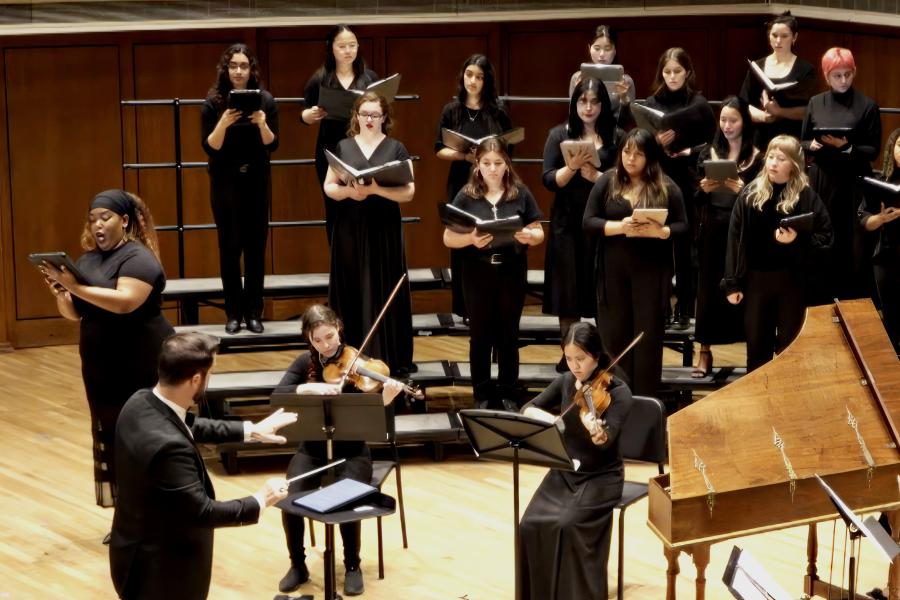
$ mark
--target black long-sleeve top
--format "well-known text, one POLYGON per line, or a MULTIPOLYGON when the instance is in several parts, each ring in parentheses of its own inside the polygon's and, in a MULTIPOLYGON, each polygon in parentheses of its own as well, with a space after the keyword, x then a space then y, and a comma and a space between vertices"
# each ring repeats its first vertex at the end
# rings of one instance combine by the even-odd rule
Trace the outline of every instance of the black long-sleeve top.
POLYGON ((811 262, 821 256, 822 252, 831 247, 833 236, 831 224, 826 208, 816 193, 808 186, 801 191, 797 202, 789 213, 777 212, 776 205, 786 185, 774 184, 772 197, 758 210, 752 207, 748 199, 749 186, 744 188, 736 201, 730 222, 724 276, 721 287, 728 294, 739 291, 743 291, 747 272, 751 270, 768 271, 789 271, 801 281, 811 262), (797 237, 791 244, 783 244, 775 241, 775 233, 782 218, 811 212, 815 215, 811 233, 798 233, 797 237))
MULTIPOLYGON (((797 84, 773 94, 774 98, 782 108, 794 108, 800 106, 806 106, 816 90, 817 80, 815 68, 809 63, 797 57, 792 68, 786 76, 781 78, 769 78, 776 84, 793 81, 797 84)), ((756 123, 756 145, 761 151, 765 152, 768 142, 774 137, 781 134, 791 135, 799 139, 802 128, 802 120, 778 119, 770 123, 756 123)), ((739 95, 749 104, 763 110, 761 103, 761 98, 764 87, 749 67, 739 95)), ((765 57, 754 61, 761 69, 765 69, 765 57)))
MULTIPOLYGON (((715 132, 715 117, 705 97, 700 94, 695 93, 689 96, 684 88, 673 92, 665 90, 656 95, 648 97, 645 102, 646 106, 660 111, 666 114, 687 109, 689 126, 681 130, 675 129, 675 140, 670 144, 669 151, 677 151, 688 147, 692 148, 691 157, 684 156, 668 157, 664 160, 664 170, 668 163, 683 165, 689 168, 695 164, 697 154, 704 144, 710 143, 715 132)), ((667 174, 674 177, 667 169, 667 174)))
MULTIPOLYGON (((578 407, 573 407, 562 419, 564 427, 563 436, 567 451, 571 457, 580 461, 579 473, 609 474, 622 476, 623 466, 619 439, 622 428, 633 403, 632 394, 626 383, 614 377, 608 389, 612 400, 601 417, 606 421, 607 441, 601 445, 594 444, 586 428, 581 421, 578 407)), ((569 372, 558 377, 529 404, 550 412, 564 412, 575 400, 575 375, 569 372)))
POLYGON ((817 95, 810 99, 802 129, 802 138, 804 149, 811 153, 820 168, 830 171, 834 169, 849 177, 868 175, 871 170, 870 163, 878 156, 881 142, 881 124, 879 108, 874 101, 851 87, 847 92, 838 93, 831 90, 817 95), (811 151, 809 142, 814 139, 814 131, 815 127, 852 127, 853 131, 847 136, 849 146, 839 149, 825 144, 816 152, 811 151))
POLYGON ((214 129, 220 118, 224 108, 218 108, 210 97, 205 100, 201 113, 201 144, 209 159, 209 168, 214 171, 218 168, 228 168, 245 164, 268 166, 270 156, 279 146, 279 126, 277 106, 271 93, 263 89, 261 107, 266 115, 266 124, 275 136, 273 142, 267 145, 263 144, 259 127, 247 119, 241 119, 228 127, 221 148, 216 150, 209 145, 207 139, 214 129))
MULTIPOLYGON (((316 152, 324 157, 323 150, 327 149, 333 152, 340 141, 346 137, 349 121, 343 118, 327 117, 319 121, 320 125, 317 137, 316 152)), ((308 81, 304 89, 304 104, 307 109, 318 105, 320 87, 324 86, 322 70, 317 70, 308 81)), ((373 71, 367 68, 364 72, 354 79, 347 89, 358 90, 364 90, 369 85, 378 80, 378 75, 373 71)), ((338 81, 329 87, 335 89, 344 89, 338 81)), ((303 124, 308 125, 304 120, 300 119, 303 124)))
MULTIPOLYGON (((878 238, 872 257, 873 262, 881 264, 892 263, 896 265, 900 263, 900 219, 885 224, 877 230, 878 238)), ((867 185, 863 199, 858 209, 859 224, 864 226, 867 219, 876 214, 880 213, 882 203, 887 207, 892 207, 900 208, 900 194, 876 189, 867 185)), ((894 184, 900 183, 900 169, 895 169, 887 182, 894 184)))

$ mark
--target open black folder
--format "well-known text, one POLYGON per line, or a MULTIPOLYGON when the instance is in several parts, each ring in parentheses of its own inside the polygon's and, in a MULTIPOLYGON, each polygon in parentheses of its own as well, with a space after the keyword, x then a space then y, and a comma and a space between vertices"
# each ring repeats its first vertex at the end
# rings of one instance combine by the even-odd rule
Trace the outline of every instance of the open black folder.
POLYGON ((675 152, 709 142, 714 132, 715 124, 714 117, 707 103, 702 103, 689 106, 666 113, 633 101, 630 105, 630 109, 638 127, 646 129, 654 134, 671 129, 675 132, 675 139, 669 146, 670 151, 675 152))
POLYGON ((374 180, 380 185, 386 187, 397 187, 413 182, 414 178, 412 163, 412 159, 390 161, 382 165, 365 169, 356 169, 343 161, 326 149, 325 154, 330 167, 337 172, 345 184, 355 181, 362 185, 368 185, 374 180))
POLYGON ((524 140, 524 128, 520 127, 498 134, 485 136, 477 139, 469 137, 463 134, 447 128, 442 128, 442 141, 443 145, 454 150, 467 154, 477 147, 483 142, 489 139, 498 138, 502 144, 509 146, 516 144, 524 140))
POLYGON ((484 220, 451 204, 441 203, 438 207, 443 224, 453 231, 460 233, 468 233, 475 229, 484 234, 495 236, 489 247, 513 244, 514 240, 514 234, 523 228, 524 224, 520 216, 516 216, 490 220, 484 220))
POLYGON ((392 103, 398 91, 401 76, 398 72, 389 77, 372 83, 364 90, 335 89, 322 86, 319 90, 319 99, 317 105, 328 113, 326 119, 350 120, 352 108, 357 99, 367 92, 374 92, 385 98, 388 104, 392 103))

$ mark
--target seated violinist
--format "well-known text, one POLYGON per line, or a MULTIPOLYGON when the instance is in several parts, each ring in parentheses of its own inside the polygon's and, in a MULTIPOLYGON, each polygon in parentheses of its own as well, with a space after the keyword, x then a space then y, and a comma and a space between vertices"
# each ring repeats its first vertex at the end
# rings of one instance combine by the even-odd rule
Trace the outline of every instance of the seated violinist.
MULTIPOLYGON (((362 391, 349 382, 341 388, 341 368, 335 366, 338 361, 349 362, 355 353, 342 343, 342 323, 333 310, 320 304, 309 306, 301 318, 302 331, 311 349, 299 356, 290 366, 276 388, 275 392, 317 395, 333 395, 349 391, 362 391)), ((286 593, 293 591, 309 579, 309 572, 305 564, 304 531, 304 518, 282 511, 282 517, 291 564, 290 568, 279 584, 279 590, 286 593)), ((346 458, 346 462, 335 468, 337 479, 350 478, 368 484, 372 476, 372 461, 368 445, 363 441, 335 441, 332 445, 334 459, 346 458)), ((360 563, 360 521, 339 525, 343 543, 345 569, 344 594, 349 596, 363 594, 364 586, 360 563)), ((306 441, 301 443, 289 465, 287 479, 326 464, 326 447, 324 441, 306 441)), ((383 385, 382 396, 387 407, 403 388, 403 383, 387 378, 383 385)), ((320 477, 313 476, 291 483, 288 490, 291 494, 320 487, 320 477)))
POLYGON ((520 523, 521 567, 520 591, 522 599, 589 600, 605 600, 608 594, 607 569, 612 523, 612 511, 622 495, 624 471, 619 444, 619 433, 632 404, 631 391, 622 380, 605 372, 612 361, 605 350, 597 329, 589 323, 579 322, 571 326, 561 344, 570 371, 560 376, 522 410, 524 415, 547 421, 561 417, 565 426, 563 435, 568 453, 581 463, 578 472, 551 469, 535 493, 520 523), (546 411, 559 409, 561 416, 555 417, 546 411))

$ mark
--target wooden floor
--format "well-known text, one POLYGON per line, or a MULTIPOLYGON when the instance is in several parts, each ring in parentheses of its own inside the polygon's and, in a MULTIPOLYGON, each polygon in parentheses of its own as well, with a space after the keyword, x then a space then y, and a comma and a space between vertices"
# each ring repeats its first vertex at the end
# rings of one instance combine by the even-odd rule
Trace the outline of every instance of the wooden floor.
MULTIPOLYGON (((76 599, 113 598, 107 550, 99 541, 109 530, 113 511, 94 506, 88 413, 81 382, 77 347, 62 346, 18 351, 0 356, 0 587, 0 600, 57 597, 76 599)), ((511 468, 509 464, 477 462, 463 448, 438 464, 416 448, 404 452, 403 472, 410 547, 402 550, 397 516, 385 520, 386 579, 378 581, 374 521, 363 525, 363 565, 367 599, 497 600, 513 598, 513 576, 511 468)), ((289 565, 278 510, 267 509, 257 526, 217 530, 210 599, 270 599, 277 593, 277 583, 289 565)), ((732 598, 720 581, 733 542, 751 551, 782 585, 799 597, 805 565, 805 529, 799 528, 726 542, 712 548, 707 599, 732 598)), ((646 526, 646 499, 626 512, 626 599, 662 599, 665 592, 665 564, 660 543, 646 526)), ((284 471, 286 456, 243 459, 241 475, 227 476, 212 452, 208 463, 219 499, 251 494, 267 477, 284 471)), ((220 357, 218 371, 287 367, 293 355, 282 352, 220 357)), ((416 339, 416 360, 466 358, 466 339, 455 338, 416 339)), ((886 570, 863 548, 859 582, 862 591, 886 583, 886 570)), ((313 549, 308 560, 313 579, 300 590, 322 598, 321 527, 318 548, 313 549)), ((820 525, 819 574, 828 579, 833 525, 820 525)), ((544 470, 524 466, 521 478, 523 508, 543 476, 544 470)), ((681 598, 693 598, 693 566, 683 557, 677 591, 681 598)), ((524 349, 522 360, 556 362, 560 350, 546 347, 524 349)), ((716 351, 716 364, 743 364, 741 346, 716 351)), ((655 470, 645 465, 627 465, 627 478, 645 481, 655 470)), ((844 527, 839 525, 834 580, 839 583, 844 527)), ((615 590, 615 540, 610 567, 610 592, 615 590)), ((667 354, 666 363, 677 364, 680 357, 667 354)), ((393 478, 383 491, 394 496, 393 478)), ((343 568, 338 565, 338 583, 342 582, 343 568)))

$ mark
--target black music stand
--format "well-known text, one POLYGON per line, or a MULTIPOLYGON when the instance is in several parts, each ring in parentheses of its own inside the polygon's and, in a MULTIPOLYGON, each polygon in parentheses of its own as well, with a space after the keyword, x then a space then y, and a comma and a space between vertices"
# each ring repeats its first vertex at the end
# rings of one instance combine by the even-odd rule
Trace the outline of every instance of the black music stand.
POLYGON ((458 412, 459 417, 477 457, 513 462, 514 520, 515 599, 520 599, 519 581, 521 573, 519 536, 519 462, 527 464, 576 471, 579 464, 568 455, 562 436, 562 430, 556 425, 562 421, 550 423, 510 412, 494 410, 469 409, 458 412))
POLYGON ((732 595, 738 600, 794 600, 793 596, 789 595, 766 571, 750 552, 734 546, 723 576, 723 581, 732 595))
MULTIPOLYGON (((290 442, 305 441, 326 441, 327 462, 333 461, 332 441, 353 441, 382 442, 388 439, 388 411, 391 407, 385 407, 381 394, 298 395, 293 393, 274 393, 270 400, 273 407, 298 412, 298 420, 293 424, 279 430, 290 442)), ((292 504, 292 500, 309 492, 302 492, 288 497, 274 505, 283 510, 321 522, 325 526, 324 579, 324 600, 342 600, 336 592, 336 578, 334 544, 334 525, 387 515, 394 513, 394 499, 381 493, 369 496, 347 509, 328 513, 317 513, 292 504), (358 506, 368 506, 366 510, 357 510, 358 506)))

